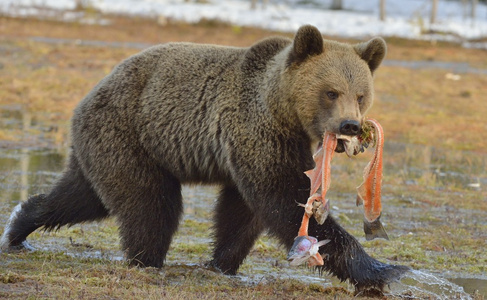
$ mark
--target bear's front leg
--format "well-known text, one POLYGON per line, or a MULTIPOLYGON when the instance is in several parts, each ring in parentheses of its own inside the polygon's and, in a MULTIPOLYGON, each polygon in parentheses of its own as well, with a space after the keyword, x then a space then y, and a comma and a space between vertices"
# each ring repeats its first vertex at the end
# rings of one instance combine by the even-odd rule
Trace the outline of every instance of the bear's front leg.
POLYGON ((226 274, 235 275, 239 267, 253 246, 255 241, 263 230, 263 226, 259 219, 251 210, 235 187, 229 186, 223 188, 220 194, 215 214, 215 226, 214 230, 215 240, 215 246, 213 255, 213 259, 209 264, 226 274))
POLYGON ((360 291, 366 289, 375 288, 382 291, 385 285, 397 280, 401 278, 404 273, 410 269, 406 266, 385 264, 369 256, 357 240, 344 229, 330 216, 329 216, 323 225, 319 225, 314 222, 310 222, 309 234, 320 239, 328 239, 331 241, 320 248, 320 253, 322 253, 325 259, 325 263, 320 268, 331 273, 343 281, 347 280, 355 286, 356 291, 360 291))

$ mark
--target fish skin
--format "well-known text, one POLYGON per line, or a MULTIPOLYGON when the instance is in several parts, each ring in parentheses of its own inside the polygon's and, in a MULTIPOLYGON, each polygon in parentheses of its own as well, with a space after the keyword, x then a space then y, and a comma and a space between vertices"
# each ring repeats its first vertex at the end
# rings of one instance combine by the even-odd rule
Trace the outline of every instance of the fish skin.
POLYGON ((372 160, 369 162, 364 170, 363 176, 364 180, 362 184, 357 189, 358 194, 357 201, 357 205, 364 204, 364 216, 367 221, 372 222, 376 220, 380 216, 381 210, 381 192, 382 170, 382 166, 383 136, 382 129, 377 121, 369 118, 366 122, 372 123, 374 130, 374 134, 376 141, 376 146, 372 160))
POLYGON ((313 242, 318 242, 316 238, 307 236, 300 236, 296 237, 292 246, 288 254, 287 260, 292 261, 290 265, 298 265, 305 261, 308 258, 304 259, 303 259, 303 255, 311 249, 311 246, 313 242), (295 262, 302 259, 304 260, 302 262, 296 263, 295 262))
POLYGON ((375 221, 371 222, 370 222, 364 218, 364 229, 366 240, 372 240, 376 238, 383 238, 387 240, 389 240, 389 238, 380 220, 380 215, 375 221))
POLYGON ((330 208, 330 203, 328 199, 326 199, 326 203, 324 206, 322 202, 318 201, 314 201, 312 207, 312 214, 318 224, 322 225, 325 221, 329 214, 330 208))
POLYGON ((310 195, 305 206, 305 213, 309 216, 313 215, 320 225, 324 223, 329 213, 329 208, 330 206, 326 197, 326 193, 330 186, 331 178, 331 172, 329 167, 331 164, 331 160, 337 145, 337 139, 335 134, 328 132, 324 134, 324 139, 322 147, 313 155, 313 159, 315 162, 315 168, 304 172, 310 179, 311 184, 310 195), (318 192, 321 186, 321 193, 318 192), (322 203, 320 204, 316 204, 317 201, 322 203))
POLYGON ((364 170, 364 181, 357 189, 357 197, 356 202, 357 206, 363 204, 364 206, 364 230, 367 240, 378 238, 382 238, 389 239, 380 221, 381 211, 381 192, 383 161, 382 159, 384 140, 384 134, 381 126, 375 119, 369 119, 365 121, 370 123, 374 129, 375 149, 373 157, 364 170))
POLYGON ((324 155, 324 151, 323 147, 319 147, 321 148, 313 155, 313 159, 315 162, 315 168, 304 172, 308 177, 310 179, 311 183, 310 195, 316 194, 321 184, 322 171, 324 155))

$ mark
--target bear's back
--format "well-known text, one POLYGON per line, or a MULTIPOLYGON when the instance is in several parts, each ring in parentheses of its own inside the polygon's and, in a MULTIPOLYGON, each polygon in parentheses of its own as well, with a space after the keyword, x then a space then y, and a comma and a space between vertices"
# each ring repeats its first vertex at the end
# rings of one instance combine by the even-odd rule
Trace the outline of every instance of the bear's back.
MULTIPOLYGON (((260 90, 256 85, 262 84, 262 77, 271 58, 291 42, 287 39, 277 38, 262 41, 249 48, 242 48, 184 43, 171 43, 154 46, 127 59, 120 64, 89 93, 76 109, 73 119, 73 146, 97 156, 97 152, 107 152, 116 147, 128 147, 144 149, 158 163, 165 166, 177 177, 184 181, 223 180, 229 175, 222 171, 226 160, 222 143, 238 129, 223 124, 255 114, 256 99, 248 91, 256 92, 260 90), (101 141, 99 145, 93 141, 101 141)), ((96 164, 96 159, 92 158, 89 164, 96 164)))

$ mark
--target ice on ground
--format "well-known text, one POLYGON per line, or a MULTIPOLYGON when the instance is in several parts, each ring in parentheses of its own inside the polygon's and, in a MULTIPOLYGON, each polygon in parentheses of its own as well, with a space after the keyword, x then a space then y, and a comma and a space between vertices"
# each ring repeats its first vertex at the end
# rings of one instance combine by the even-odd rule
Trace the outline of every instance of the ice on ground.
POLYGON ((465 42, 487 37, 487 5, 478 2, 475 19, 469 16, 470 7, 462 5, 462 1, 438 1, 437 17, 435 24, 430 24, 431 0, 386 0, 386 21, 379 21, 379 0, 343 0, 343 10, 329 10, 332 0, 305 0, 270 1, 265 5, 259 1, 256 10, 250 9, 250 0, 207 0, 203 1, 173 0, 13 0, 0 0, 0 12, 7 15, 24 16, 45 13, 46 8, 58 10, 73 10, 78 2, 88 7, 92 7, 104 13, 144 16, 171 19, 189 22, 197 22, 203 19, 214 19, 241 26, 252 26, 284 32, 295 32, 301 25, 311 24, 317 27, 326 35, 341 37, 362 38, 379 35, 384 36, 393 36, 414 39, 448 40, 462 42, 473 47, 482 47, 482 45, 465 42))

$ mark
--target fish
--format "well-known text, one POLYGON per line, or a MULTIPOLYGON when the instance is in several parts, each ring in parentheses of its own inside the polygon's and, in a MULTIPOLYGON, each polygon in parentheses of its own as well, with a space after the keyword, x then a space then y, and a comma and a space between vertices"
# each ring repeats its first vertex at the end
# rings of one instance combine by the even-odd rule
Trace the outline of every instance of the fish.
POLYGON ((377 238, 383 238, 388 240, 389 238, 380 220, 382 208, 381 203, 381 195, 382 173, 383 164, 382 162, 384 139, 384 133, 381 125, 374 119, 367 119, 366 122, 373 127, 372 136, 375 142, 375 149, 374 154, 371 160, 364 169, 363 177, 364 181, 357 188, 357 194, 356 205, 358 206, 363 204, 364 208, 364 231, 366 235, 366 240, 371 240, 377 238))
POLYGON ((364 230, 367 240, 378 238, 389 239, 387 234, 380 220, 381 212, 382 157, 384 141, 384 134, 381 126, 375 119, 366 119, 361 136, 349 136, 325 132, 322 145, 313 156, 316 167, 303 173, 310 179, 310 196, 305 204, 297 203, 305 209, 297 236, 288 254, 289 265, 296 266, 307 261, 309 266, 323 265, 324 261, 318 251, 320 246, 325 245, 329 240, 318 241, 315 237, 308 236, 309 219, 313 216, 318 224, 322 225, 325 221, 329 214, 330 206, 326 194, 331 184, 331 161, 339 139, 343 141, 346 154, 350 157, 364 151, 372 143, 375 149, 372 159, 365 168, 363 174, 364 181, 357 189, 357 206, 364 204, 364 230))
POLYGON ((324 265, 323 257, 318 253, 319 247, 320 247, 328 243, 331 240, 326 240, 318 241, 316 238, 305 235, 307 236, 300 236, 296 237, 287 258, 291 266, 297 266, 303 264, 304 262, 308 262, 308 266, 319 266, 324 265))
POLYGON ((329 240, 318 241, 315 237, 308 236, 309 219, 312 215, 319 224, 323 224, 329 213, 329 202, 326 198, 326 193, 330 186, 331 173, 330 170, 331 160, 337 145, 336 135, 329 133, 325 133, 323 144, 317 152, 313 156, 315 163, 315 168, 304 173, 309 177, 311 183, 310 194, 306 204, 297 203, 305 208, 305 212, 296 238, 289 252, 288 257, 291 266, 295 266, 299 265, 307 261, 309 266, 315 266, 324 265, 323 257, 318 253, 319 247, 329 242, 329 240))

